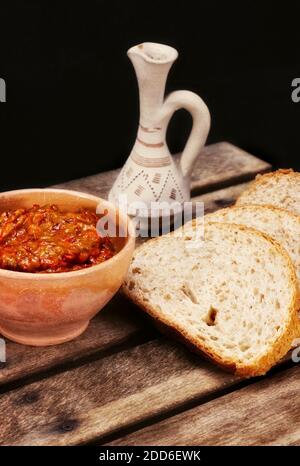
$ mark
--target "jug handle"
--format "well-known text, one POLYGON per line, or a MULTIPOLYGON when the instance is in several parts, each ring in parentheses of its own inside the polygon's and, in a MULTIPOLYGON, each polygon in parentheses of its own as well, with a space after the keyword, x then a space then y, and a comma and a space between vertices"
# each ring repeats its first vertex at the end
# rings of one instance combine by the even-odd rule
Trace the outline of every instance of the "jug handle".
POLYGON ((181 171, 184 177, 190 175, 194 165, 195 161, 206 141, 210 127, 210 113, 204 101, 196 94, 190 91, 174 91, 166 98, 161 109, 160 118, 167 126, 174 112, 180 109, 185 109, 191 114, 193 121, 192 129, 182 154, 180 162, 181 171))

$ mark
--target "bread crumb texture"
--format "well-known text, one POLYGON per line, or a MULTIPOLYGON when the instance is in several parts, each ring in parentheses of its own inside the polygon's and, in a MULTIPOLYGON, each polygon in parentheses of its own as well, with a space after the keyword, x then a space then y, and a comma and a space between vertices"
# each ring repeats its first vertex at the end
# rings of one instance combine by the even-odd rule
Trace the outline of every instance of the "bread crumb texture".
POLYGON ((258 176, 244 192, 240 196, 237 201, 237 205, 248 204, 267 204, 286 209, 295 213, 300 214, 300 173, 295 172, 291 169, 282 169, 273 172, 258 176))

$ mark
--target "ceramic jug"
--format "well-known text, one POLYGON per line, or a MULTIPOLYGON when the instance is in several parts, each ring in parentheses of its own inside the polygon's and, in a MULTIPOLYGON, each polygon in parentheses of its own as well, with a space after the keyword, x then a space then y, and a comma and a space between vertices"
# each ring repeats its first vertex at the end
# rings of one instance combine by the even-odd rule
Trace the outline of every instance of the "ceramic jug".
POLYGON ((191 91, 174 91, 165 98, 165 87, 168 74, 171 67, 178 55, 177 50, 169 46, 156 43, 143 43, 129 49, 127 53, 133 64, 136 74, 139 88, 140 110, 140 119, 137 137, 131 153, 114 184, 109 195, 109 200, 117 204, 121 194, 126 194, 128 213, 132 215, 136 215, 136 205, 142 200, 149 208, 152 202, 160 203, 164 202, 182 204, 190 199, 190 175, 197 157, 206 140, 210 126, 210 114, 206 105, 200 97, 191 91), (190 112, 193 122, 191 133, 178 163, 173 160, 166 143, 166 133, 169 122, 175 111, 182 108, 190 112))

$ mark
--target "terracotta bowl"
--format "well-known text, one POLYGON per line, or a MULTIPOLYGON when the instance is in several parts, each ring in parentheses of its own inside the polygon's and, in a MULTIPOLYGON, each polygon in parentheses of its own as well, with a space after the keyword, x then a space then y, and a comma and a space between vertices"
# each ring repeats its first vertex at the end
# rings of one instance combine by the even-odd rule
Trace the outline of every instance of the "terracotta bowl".
POLYGON ((128 217, 117 210, 114 205, 98 197, 74 191, 55 189, 27 189, 0 193, 0 211, 22 207, 30 207, 34 204, 56 204, 63 209, 75 211, 82 207, 95 209, 99 204, 105 208, 115 225, 125 229, 125 237, 117 237, 113 239, 117 252, 114 257, 100 264, 81 270, 59 273, 30 273, 18 272, 0 269, 0 333, 6 337, 16 342, 29 345, 40 346, 54 345, 73 339, 85 331, 91 318, 104 307, 120 287, 128 269, 134 249, 135 241, 134 228, 128 217))

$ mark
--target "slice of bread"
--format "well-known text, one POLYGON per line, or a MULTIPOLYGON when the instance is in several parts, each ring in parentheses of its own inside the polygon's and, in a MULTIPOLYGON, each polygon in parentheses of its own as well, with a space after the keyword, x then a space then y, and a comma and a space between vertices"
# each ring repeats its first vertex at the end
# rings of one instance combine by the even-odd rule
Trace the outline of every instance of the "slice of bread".
MULTIPOLYGON (((300 290, 300 251, 299 247, 300 239, 300 215, 295 214, 284 209, 277 208, 272 206, 254 205, 241 205, 219 210, 211 214, 205 215, 205 221, 231 223, 240 224, 254 228, 270 236, 281 244, 286 250, 290 256, 295 267, 300 290)), ((197 225, 197 219, 192 222, 197 225)))
POLYGON ((168 328, 189 345, 203 353, 208 358, 239 375, 247 377, 264 374, 288 352, 294 339, 299 335, 299 323, 296 310, 298 288, 296 274, 291 260, 285 251, 278 243, 262 233, 241 225, 207 222, 205 226, 205 238, 203 244, 197 247, 195 242, 191 243, 191 234, 183 232, 181 237, 170 234, 149 241, 136 250, 123 288, 126 295, 164 326, 168 328))
POLYGON ((300 214, 300 173, 295 172, 291 169, 280 170, 262 175, 258 175, 255 180, 255 181, 250 184, 249 188, 244 191, 237 200, 236 205, 249 204, 266 204, 285 209, 295 213, 300 214))

